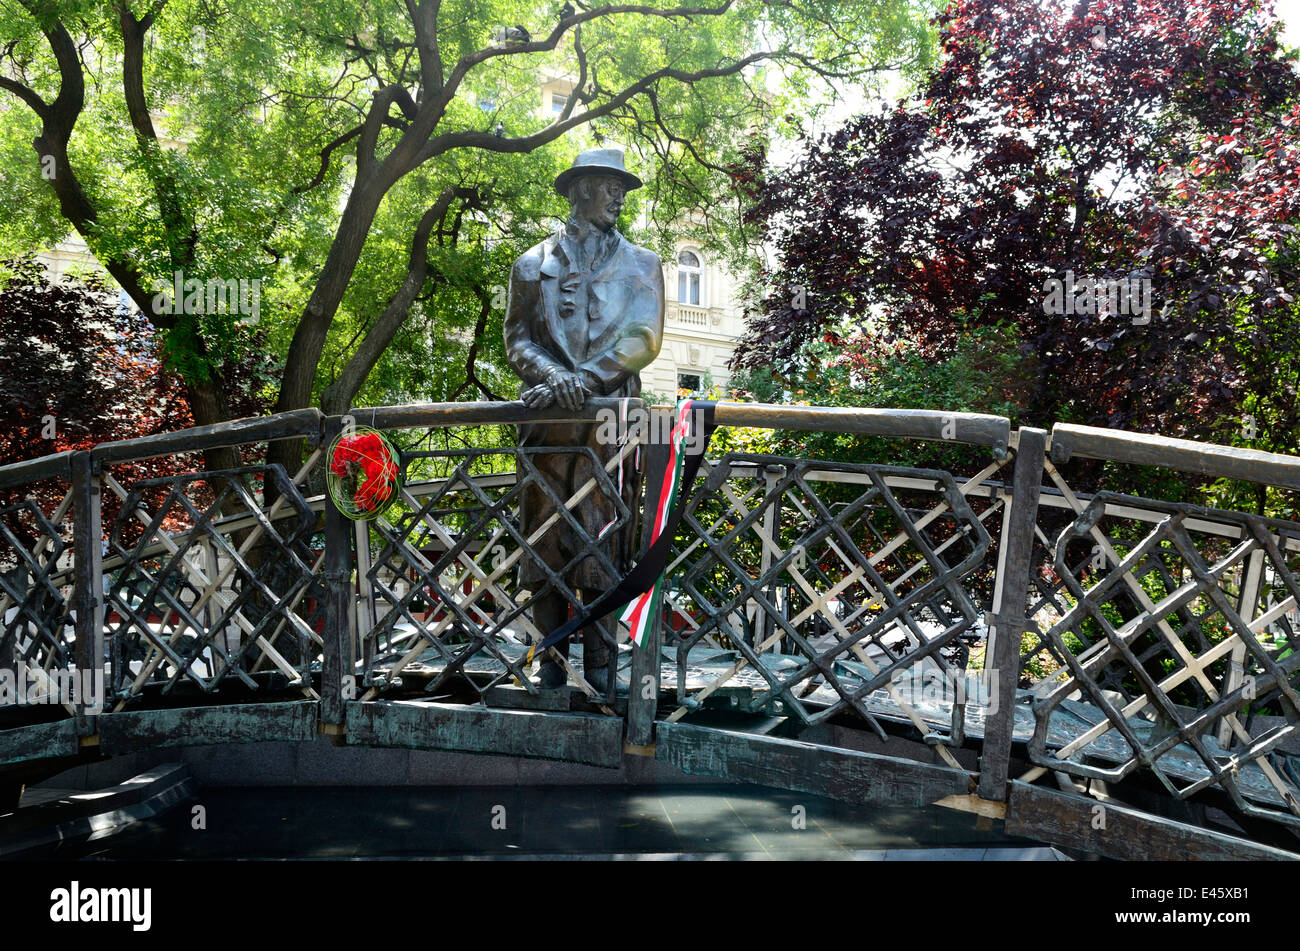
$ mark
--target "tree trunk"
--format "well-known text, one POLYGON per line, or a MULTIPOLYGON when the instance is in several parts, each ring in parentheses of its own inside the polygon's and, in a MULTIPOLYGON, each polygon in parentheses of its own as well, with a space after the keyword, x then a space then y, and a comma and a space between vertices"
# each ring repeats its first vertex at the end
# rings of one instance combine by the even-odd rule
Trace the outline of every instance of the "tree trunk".
MULTIPOLYGON (((309 407, 317 369, 332 319, 351 279, 375 215, 386 189, 385 184, 373 177, 364 185, 358 184, 349 199, 323 269, 289 346, 275 413, 309 407)), ((281 464, 291 477, 301 465, 303 442, 300 438, 271 443, 266 461, 281 464)))

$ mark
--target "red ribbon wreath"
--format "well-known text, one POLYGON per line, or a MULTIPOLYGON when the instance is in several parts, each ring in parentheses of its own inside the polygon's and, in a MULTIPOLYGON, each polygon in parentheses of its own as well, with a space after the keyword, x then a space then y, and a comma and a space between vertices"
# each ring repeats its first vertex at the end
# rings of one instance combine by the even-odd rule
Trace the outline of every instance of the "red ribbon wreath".
POLYGON ((385 443, 377 433, 358 433, 341 439, 338 443, 330 463, 330 469, 337 477, 353 479, 360 473, 364 475, 364 482, 357 488, 353 501, 359 510, 371 513, 390 499, 398 474, 398 467, 385 443))

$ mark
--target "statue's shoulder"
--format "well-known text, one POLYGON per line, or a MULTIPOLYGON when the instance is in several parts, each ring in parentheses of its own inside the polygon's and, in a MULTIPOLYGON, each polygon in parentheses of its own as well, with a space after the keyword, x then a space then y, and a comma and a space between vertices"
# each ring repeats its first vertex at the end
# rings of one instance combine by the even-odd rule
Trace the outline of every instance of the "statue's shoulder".
POLYGON ((662 266, 661 258, 652 250, 634 244, 629 240, 624 238, 624 250, 639 272, 646 275, 659 272, 662 266))
POLYGON ((555 245, 558 240, 558 235, 553 233, 519 256, 514 265, 512 275, 516 280, 535 281, 540 280, 540 267, 546 255, 553 252, 555 245))

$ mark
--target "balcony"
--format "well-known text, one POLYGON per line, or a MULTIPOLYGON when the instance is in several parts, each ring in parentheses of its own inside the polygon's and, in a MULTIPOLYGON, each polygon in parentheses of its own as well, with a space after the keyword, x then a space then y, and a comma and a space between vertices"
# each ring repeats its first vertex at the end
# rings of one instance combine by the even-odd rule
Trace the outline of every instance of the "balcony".
POLYGON ((666 322, 672 326, 703 330, 721 323, 721 313, 718 309, 685 304, 674 301, 666 301, 666 322))

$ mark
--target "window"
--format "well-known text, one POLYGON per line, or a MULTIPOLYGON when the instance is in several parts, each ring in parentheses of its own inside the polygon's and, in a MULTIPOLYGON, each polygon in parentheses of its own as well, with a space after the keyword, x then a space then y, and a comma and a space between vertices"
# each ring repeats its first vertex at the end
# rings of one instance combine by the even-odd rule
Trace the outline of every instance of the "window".
POLYGON ((701 301, 702 265, 699 256, 690 250, 684 250, 678 253, 678 302, 699 306, 701 301))
POLYGON ((551 97, 551 108, 552 114, 557 116, 561 114, 568 104, 569 97, 566 95, 552 92, 551 97))
POLYGON ((696 393, 702 389, 702 380, 700 374, 690 373, 678 373, 678 389, 696 393))

